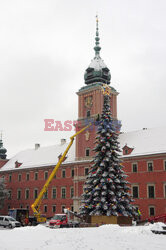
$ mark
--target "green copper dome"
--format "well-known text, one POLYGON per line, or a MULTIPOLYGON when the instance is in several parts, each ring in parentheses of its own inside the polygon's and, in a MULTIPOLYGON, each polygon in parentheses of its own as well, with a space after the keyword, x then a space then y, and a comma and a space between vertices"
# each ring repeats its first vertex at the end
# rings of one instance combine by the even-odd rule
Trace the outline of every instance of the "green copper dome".
POLYGON ((85 84, 90 84, 98 82, 109 84, 110 84, 111 76, 109 69, 107 67, 102 59, 101 60, 100 54, 101 46, 100 48, 99 43, 100 37, 99 39, 98 24, 98 18, 96 21, 96 35, 95 40, 96 40, 94 49, 95 51, 95 56, 93 60, 91 62, 89 66, 86 70, 84 76, 85 84))

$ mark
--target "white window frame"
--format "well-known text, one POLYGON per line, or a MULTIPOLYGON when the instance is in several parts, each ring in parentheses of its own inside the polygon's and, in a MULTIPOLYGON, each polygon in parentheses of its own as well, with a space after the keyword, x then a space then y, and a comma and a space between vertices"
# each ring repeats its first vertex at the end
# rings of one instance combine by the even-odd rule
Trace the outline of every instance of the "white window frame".
POLYGON ((66 169, 62 169, 62 178, 66 178, 66 169), (65 173, 64 175, 63 177, 63 173, 65 173))
POLYGON ((56 213, 56 204, 53 204, 52 207, 52 212, 55 213, 56 213), (54 210, 55 207, 55 212, 54 210))
POLYGON ((64 205, 61 205, 61 210, 63 214, 64 212, 65 207, 66 209, 66 205, 62 204, 64 205))
POLYGON ((163 164, 164 171, 166 171, 166 159, 165 161, 164 159, 163 164))
POLYGON ((38 188, 35 188, 34 190, 34 194, 33 195, 35 200, 38 196, 38 188), (37 191, 37 196, 35 195, 35 191, 37 191))
POLYGON ((12 174, 9 174, 9 181, 11 184, 12 180, 12 174))
POLYGON ((164 188, 163 192, 165 200, 166 198, 166 183, 163 184, 163 190, 164 188))
POLYGON ((48 171, 45 171, 44 174, 44 180, 47 180, 48 178, 48 171), (46 179, 46 175, 47 173, 47 177, 46 179))
POLYGON ((137 184, 133 184, 131 185, 132 189, 132 196, 133 196, 133 187, 137 187, 138 189, 138 197, 133 197, 134 199, 139 199, 139 185, 137 184))
POLYGON ((61 187, 61 199, 66 199, 66 187, 61 187), (63 190, 65 190, 65 196, 63 198, 63 190))
POLYGON ((154 170, 154 166, 153 161, 147 161, 147 172, 153 172, 154 170), (149 171, 149 169, 148 164, 151 163, 152 165, 152 171, 149 171))
POLYGON ((35 172, 34 175, 34 180, 38 180, 38 172, 35 172), (36 177, 37 175, 37 179, 36 177))
POLYGON ((87 173, 86 175, 86 171, 87 169, 89 173, 89 167, 85 167, 84 170, 84 176, 87 176, 89 174, 87 173))
POLYGON ((70 198, 72 199, 74 196, 74 187, 70 187, 70 198), (73 194, 73 195, 72 196, 72 194, 73 194))
POLYGON ((44 213, 47 213, 48 211, 48 206, 46 205, 44 205, 43 208, 44 213), (45 212, 45 210, 46 210, 46 211, 45 212))
POLYGON ((138 163, 137 162, 133 162, 132 165, 132 171, 133 173, 137 173, 138 171, 138 163), (137 171, 135 171, 137 172, 133 171, 133 166, 136 165, 137 167, 137 171))
POLYGON ((29 188, 26 188, 25 191, 25 198, 26 200, 30 199, 30 192, 29 188), (27 196, 27 190, 28 192, 28 199, 27 196))
POLYGON ((153 184, 147 184, 147 198, 150 199, 155 199, 156 195, 155 194, 155 184, 151 183, 153 184), (149 186, 153 186, 154 188, 154 197, 153 198, 149 197, 149 186))
POLYGON ((26 173, 26 177, 26 181, 29 181, 30 180, 30 173, 26 173), (27 178, 28 175, 29 177, 27 178))
POLYGON ((149 213, 148 213, 150 217, 151 217, 155 216, 156 212, 155 210, 155 206, 151 205, 148 207, 149 212, 149 213), (154 208, 154 215, 150 215, 150 209, 150 208, 154 208))
POLYGON ((85 157, 89 157, 90 155, 90 148, 88 147, 89 148, 85 148, 85 157), (89 153, 89 155, 87 155, 87 154, 87 149, 89 153))
POLYGON ((57 189, 58 188, 54 187, 52 189, 52 199, 56 199, 57 197, 57 189), (54 198, 53 194, 54 194, 53 190, 55 190, 56 194, 54 198))
POLYGON ((21 200, 22 192, 22 190, 21 189, 17 189, 17 200, 21 200), (20 199, 18 193, 20 192, 20 199))
POLYGON ((18 175, 18 182, 21 182, 22 178, 22 174, 20 172, 18 175))

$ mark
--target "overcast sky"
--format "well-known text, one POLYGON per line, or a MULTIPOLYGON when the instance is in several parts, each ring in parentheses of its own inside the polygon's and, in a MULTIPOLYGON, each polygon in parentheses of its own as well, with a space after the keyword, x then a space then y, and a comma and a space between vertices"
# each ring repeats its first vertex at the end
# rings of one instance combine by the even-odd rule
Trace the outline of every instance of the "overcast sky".
POLYGON ((84 84, 84 72, 94 57, 95 19, 96 12, 99 16, 99 28, 101 51, 101 56, 111 72, 112 77, 111 84, 119 93, 118 100, 118 118, 123 122, 122 131, 138 130, 144 127, 148 128, 166 126, 166 117, 165 113, 166 105, 166 0, 56 0, 0 0, 0 121, 0 130, 3 130, 3 137, 4 145, 8 151, 9 158, 21 150, 34 147, 34 143, 39 143, 43 146, 52 145, 58 143, 62 137, 67 139, 74 132, 44 132, 44 119, 64 120, 77 120, 77 97, 76 93, 84 84))

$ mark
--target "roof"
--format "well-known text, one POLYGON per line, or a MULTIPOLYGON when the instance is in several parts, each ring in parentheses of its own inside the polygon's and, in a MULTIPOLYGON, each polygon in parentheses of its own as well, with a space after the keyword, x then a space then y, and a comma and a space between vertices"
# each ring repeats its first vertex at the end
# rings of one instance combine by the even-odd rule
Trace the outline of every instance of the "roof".
MULTIPOLYGON (((58 161, 58 157, 59 155, 64 153, 68 144, 69 143, 64 143, 62 146, 61 144, 50 146, 44 147, 40 147, 37 149, 29 149, 22 151, 18 153, 7 162, 0 170, 1 171, 15 170, 22 169, 46 166, 49 166, 56 165, 58 161), (22 163, 20 167, 16 168, 15 169, 15 164, 16 160, 18 163, 22 163)), ((67 158, 64 163, 67 163, 74 162, 75 158, 75 144, 74 142, 67 154, 67 158)))
POLYGON ((95 57, 91 62, 88 68, 93 68, 97 71, 101 70, 103 68, 107 68, 106 64, 104 62, 101 58, 102 57, 97 56, 99 57, 95 57))
POLYGON ((151 128, 139 130, 120 134, 119 139, 121 147, 122 149, 126 144, 129 148, 133 148, 133 151, 128 155, 123 155, 124 158, 131 156, 130 157, 145 155, 157 154, 162 153, 166 153, 166 127, 161 127, 159 128, 151 128))
MULTIPOLYGON (((123 155, 123 158, 130 157, 157 154, 162 153, 166 153, 166 127, 158 128, 146 129, 135 131, 123 133, 119 134, 119 138, 121 149, 126 145, 130 148, 133 148, 133 151, 128 155, 123 155)), ((41 147, 37 149, 28 149, 20 152, 10 159, 0 170, 1 171, 24 169, 37 167, 48 166, 56 165, 58 161, 58 156, 66 150, 68 143, 64 143, 62 146, 61 144, 57 145, 49 146, 45 147, 41 147), (22 163, 20 167, 15 168, 15 162, 18 161, 18 163, 22 163)), ((65 163, 72 163, 76 162, 75 157, 75 144, 74 142, 67 155, 67 160, 66 158, 65 163)))

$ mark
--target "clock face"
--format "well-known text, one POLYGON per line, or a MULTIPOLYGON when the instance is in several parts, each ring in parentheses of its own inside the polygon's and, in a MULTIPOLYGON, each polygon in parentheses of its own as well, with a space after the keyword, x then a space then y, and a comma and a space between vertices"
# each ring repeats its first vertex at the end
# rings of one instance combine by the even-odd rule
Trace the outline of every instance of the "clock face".
POLYGON ((89 96, 85 98, 85 107, 90 108, 91 108, 93 104, 92 100, 92 96, 89 96))

